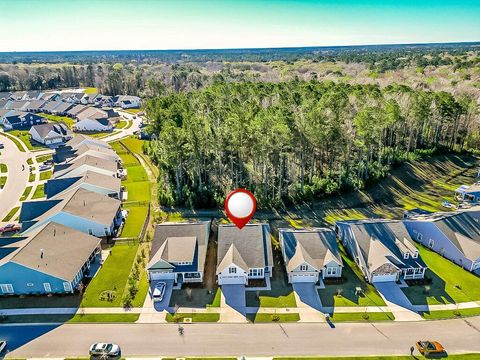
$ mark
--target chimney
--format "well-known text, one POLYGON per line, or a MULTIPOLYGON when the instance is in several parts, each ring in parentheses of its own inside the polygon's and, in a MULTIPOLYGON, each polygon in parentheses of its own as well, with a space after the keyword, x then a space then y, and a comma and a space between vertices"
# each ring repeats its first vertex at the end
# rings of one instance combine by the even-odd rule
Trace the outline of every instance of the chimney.
POLYGON ((42 249, 40 249, 40 258, 43 259, 44 255, 44 250, 42 249))
POLYGON ((86 201, 84 199, 84 207, 86 207, 86 201))

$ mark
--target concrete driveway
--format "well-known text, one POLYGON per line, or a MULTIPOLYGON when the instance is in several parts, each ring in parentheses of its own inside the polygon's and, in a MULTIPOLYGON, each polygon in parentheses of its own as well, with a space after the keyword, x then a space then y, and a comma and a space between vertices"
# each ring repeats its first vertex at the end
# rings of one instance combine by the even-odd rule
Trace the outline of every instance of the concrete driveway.
POLYGON ((149 302, 154 309, 159 312, 163 311, 168 309, 173 289, 174 281, 172 280, 160 280, 156 281, 152 281, 150 285, 150 289, 147 297, 149 300, 149 302), (166 287, 163 299, 159 301, 154 302, 152 298, 151 299, 151 295, 155 286, 155 285, 160 282, 164 282, 166 283, 166 287))
POLYGON ((293 283, 293 289, 296 295, 297 306, 308 306, 317 310, 321 312, 322 305, 319 296, 318 292, 313 283, 293 283))
POLYGON ((245 289, 245 285, 241 284, 230 284, 226 285, 222 285, 221 288, 225 301, 225 305, 226 305, 242 313, 246 312, 245 311, 246 303, 245 289))
POLYGON ((395 317, 396 321, 414 321, 423 320, 423 318, 415 311, 414 307, 410 301, 401 289, 399 285, 394 282, 381 282, 379 283, 373 283, 373 284, 391 310, 395 317))

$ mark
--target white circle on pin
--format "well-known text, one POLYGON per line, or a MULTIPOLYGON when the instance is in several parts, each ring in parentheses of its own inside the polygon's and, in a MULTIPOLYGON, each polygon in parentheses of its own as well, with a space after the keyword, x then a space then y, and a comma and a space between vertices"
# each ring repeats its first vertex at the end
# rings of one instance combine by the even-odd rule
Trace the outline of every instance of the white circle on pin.
POLYGON ((237 192, 232 195, 228 200, 228 204, 227 204, 229 212, 235 217, 239 218, 243 218, 247 217, 253 213, 254 209, 254 202, 252 198, 246 193, 242 192, 237 192))

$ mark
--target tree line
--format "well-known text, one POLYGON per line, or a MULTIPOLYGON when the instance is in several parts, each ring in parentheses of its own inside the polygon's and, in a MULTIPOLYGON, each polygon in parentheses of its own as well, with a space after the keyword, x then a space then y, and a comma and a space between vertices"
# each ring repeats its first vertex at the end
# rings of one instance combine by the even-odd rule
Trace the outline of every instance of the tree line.
POLYGON ((182 92, 159 90, 162 95, 151 98, 146 104, 146 111, 151 123, 148 130, 154 138, 145 149, 161 170, 159 181, 160 204, 199 207, 219 206, 228 192, 234 188, 244 187, 253 191, 261 207, 277 206, 309 200, 347 190, 358 189, 386 175, 393 165, 417 155, 442 150, 464 150, 478 147, 480 134, 477 102, 473 99, 465 96, 457 98, 448 93, 419 90, 400 85, 381 88, 375 85, 351 85, 339 82, 297 81, 275 83, 257 82, 217 82, 200 89, 182 92))

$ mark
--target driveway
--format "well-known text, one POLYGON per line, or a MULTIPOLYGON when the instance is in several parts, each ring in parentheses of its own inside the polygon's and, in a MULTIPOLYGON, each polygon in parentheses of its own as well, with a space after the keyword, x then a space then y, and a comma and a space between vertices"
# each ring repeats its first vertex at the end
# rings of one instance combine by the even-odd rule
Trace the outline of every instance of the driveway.
POLYGON ((318 292, 313 283, 293 283, 293 289, 296 294, 297 306, 301 307, 302 303, 306 305, 319 311, 321 311, 322 305, 319 296, 318 292))
POLYGON ((149 299, 149 302, 154 309, 159 312, 163 311, 168 309, 173 289, 174 281, 172 280, 160 280, 158 281, 153 281, 150 285, 150 290, 148 294, 147 299, 149 299), (166 287, 164 295, 162 301, 158 301, 154 302, 151 298, 151 295, 156 284, 162 281, 166 283, 166 287))
POLYGON ((391 311, 395 317, 395 321, 418 321, 423 319, 416 311, 414 307, 410 301, 401 289, 399 285, 394 282, 381 282, 379 283, 373 283, 373 284, 380 294, 388 306, 390 306, 391 311))
POLYGON ((228 284, 226 285, 222 285, 221 288, 224 297, 225 305, 237 310, 239 312, 244 313, 246 306, 245 285, 241 284, 228 284))

